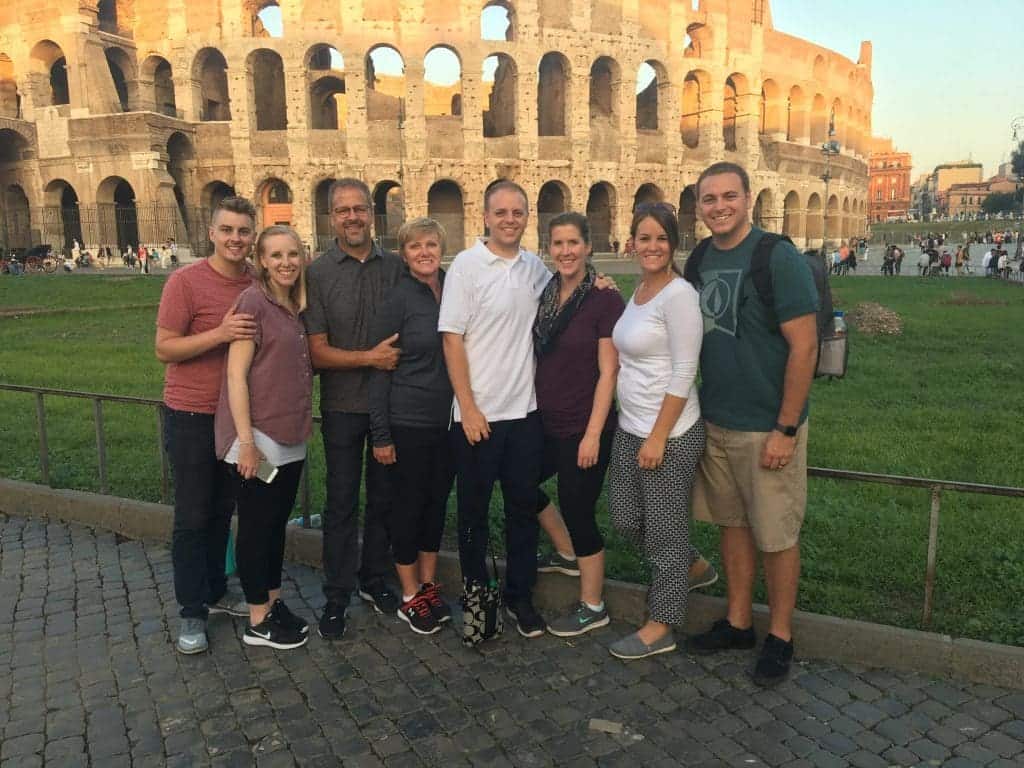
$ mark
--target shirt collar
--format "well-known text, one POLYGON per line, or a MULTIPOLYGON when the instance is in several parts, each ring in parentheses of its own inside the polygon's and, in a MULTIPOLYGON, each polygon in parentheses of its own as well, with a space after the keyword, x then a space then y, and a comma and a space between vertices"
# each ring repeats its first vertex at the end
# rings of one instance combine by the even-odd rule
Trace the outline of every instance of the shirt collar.
MULTIPOLYGON (((332 241, 332 249, 335 253, 335 260, 340 263, 347 259, 351 259, 354 261, 358 261, 344 250, 340 245, 336 237, 332 241)), ((376 241, 371 240, 371 249, 366 261, 367 262, 375 258, 380 258, 383 252, 376 241)))
POLYGON ((511 266, 521 260, 526 251, 520 247, 515 258, 509 259, 503 257, 493 252, 482 239, 477 239, 478 251, 484 264, 488 266, 492 266, 498 263, 507 264, 511 266))

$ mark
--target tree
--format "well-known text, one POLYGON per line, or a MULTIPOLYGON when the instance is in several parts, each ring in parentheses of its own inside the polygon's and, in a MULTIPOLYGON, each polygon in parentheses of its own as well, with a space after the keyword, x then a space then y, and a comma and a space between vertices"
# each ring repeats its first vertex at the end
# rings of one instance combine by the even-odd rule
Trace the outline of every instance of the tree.
POLYGON ((982 211, 988 214, 1014 211, 1017 205, 1017 195, 1012 192, 996 192, 988 195, 983 201, 981 207, 982 211))
POLYGON ((1024 141, 1021 141, 1016 148, 1012 151, 1011 158, 1011 165, 1013 173, 1019 178, 1024 178, 1024 141))

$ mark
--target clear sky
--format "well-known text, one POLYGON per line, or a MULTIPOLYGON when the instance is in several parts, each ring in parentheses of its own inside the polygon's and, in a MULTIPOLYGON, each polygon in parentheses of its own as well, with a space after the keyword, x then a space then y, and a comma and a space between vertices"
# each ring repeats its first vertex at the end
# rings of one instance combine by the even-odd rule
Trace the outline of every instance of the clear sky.
POLYGON ((983 164, 986 177, 994 174, 999 163, 1010 159, 1012 121, 1024 115, 1024 0, 856 0, 848 3, 831 0, 771 0, 773 23, 778 30, 812 41, 856 60, 861 40, 872 40, 874 98, 872 128, 874 135, 891 136, 900 150, 913 153, 914 178, 943 162, 970 158, 983 164))

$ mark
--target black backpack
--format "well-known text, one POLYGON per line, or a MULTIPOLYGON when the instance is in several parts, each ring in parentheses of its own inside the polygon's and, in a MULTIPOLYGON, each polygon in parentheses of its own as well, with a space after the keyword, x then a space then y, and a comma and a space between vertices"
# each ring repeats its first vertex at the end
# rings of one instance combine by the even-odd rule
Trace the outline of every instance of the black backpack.
MULTIPOLYGON (((815 377, 828 375, 840 377, 845 374, 845 338, 843 354, 843 374, 820 370, 823 346, 834 336, 834 308, 827 272, 821 257, 812 251, 803 255, 811 272, 819 298, 819 308, 817 313, 818 347, 818 362, 815 367, 815 377)), ((774 297, 770 265, 771 255, 775 246, 781 241, 794 245, 788 236, 765 232, 755 246, 750 265, 750 276, 761 301, 769 311, 773 313, 774 297)), ((702 287, 700 272, 701 263, 711 242, 711 238, 705 238, 697 244, 685 262, 683 277, 699 291, 702 287)))

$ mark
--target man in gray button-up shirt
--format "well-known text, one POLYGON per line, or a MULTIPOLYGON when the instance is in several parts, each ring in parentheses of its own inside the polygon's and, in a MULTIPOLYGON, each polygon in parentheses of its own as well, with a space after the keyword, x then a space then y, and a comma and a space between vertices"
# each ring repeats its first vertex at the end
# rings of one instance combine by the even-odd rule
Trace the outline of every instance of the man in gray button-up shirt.
POLYGON ((336 180, 330 189, 330 219, 337 237, 329 250, 308 268, 308 307, 304 315, 313 365, 320 373, 322 427, 327 469, 327 498, 323 521, 324 591, 327 603, 318 628, 322 638, 339 639, 345 630, 345 609, 356 586, 357 566, 359 594, 379 612, 394 614, 399 601, 383 581, 394 570, 386 524, 391 509, 385 467, 369 457, 366 470, 366 504, 361 565, 357 549, 358 500, 364 455, 369 456, 368 380, 371 369, 393 370, 397 364, 399 352, 397 334, 372 347, 369 337, 370 321, 386 293, 396 284, 404 266, 398 256, 377 247, 371 239, 372 204, 369 189, 362 181, 352 178, 336 180))

